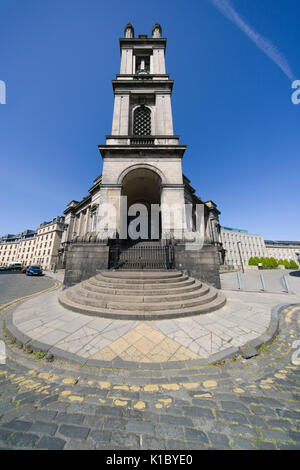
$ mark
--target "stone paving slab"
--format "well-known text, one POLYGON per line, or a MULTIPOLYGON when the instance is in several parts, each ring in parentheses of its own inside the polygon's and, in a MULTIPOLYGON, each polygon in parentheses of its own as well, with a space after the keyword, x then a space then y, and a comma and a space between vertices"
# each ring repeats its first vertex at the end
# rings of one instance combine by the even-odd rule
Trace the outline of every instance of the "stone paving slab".
MULTIPOLYGON (((239 352, 239 348, 250 343, 255 347, 263 342, 253 343, 257 338, 261 338, 270 326, 272 308, 277 305, 300 302, 300 297, 293 295, 281 295, 262 293, 250 293, 225 291, 227 302, 225 306, 216 312, 186 318, 154 321, 113 320, 104 318, 98 318, 69 311, 59 304, 56 291, 32 299, 17 307, 7 320, 8 330, 22 342, 61 357, 81 363, 98 364, 102 361, 120 361, 127 365, 131 362, 138 362, 142 365, 201 360, 220 360, 227 354, 235 354, 239 352)), ((275 327, 273 333, 277 333, 275 327)))
POLYGON ((278 294, 286 292, 286 286, 283 279, 284 275, 287 278, 289 286, 289 290, 296 295, 300 295, 300 271, 291 270, 271 269, 271 270, 266 269, 262 270, 247 270, 243 273, 240 271, 237 275, 237 272, 229 272, 220 274, 222 289, 231 290, 239 290, 238 274, 242 283, 242 291, 262 292, 262 284, 260 276, 263 276, 265 287, 268 292, 278 293, 278 294))

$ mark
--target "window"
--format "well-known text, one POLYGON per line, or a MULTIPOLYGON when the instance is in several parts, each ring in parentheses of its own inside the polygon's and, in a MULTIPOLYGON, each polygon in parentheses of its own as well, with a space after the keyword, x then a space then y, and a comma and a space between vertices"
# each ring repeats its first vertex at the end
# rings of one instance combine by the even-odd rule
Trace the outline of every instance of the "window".
POLYGON ((150 71, 150 56, 136 56, 136 73, 139 74, 148 74, 150 71))
POLYGON ((134 119, 133 134, 136 135, 151 135, 151 112, 148 108, 143 105, 139 107, 134 111, 134 119))

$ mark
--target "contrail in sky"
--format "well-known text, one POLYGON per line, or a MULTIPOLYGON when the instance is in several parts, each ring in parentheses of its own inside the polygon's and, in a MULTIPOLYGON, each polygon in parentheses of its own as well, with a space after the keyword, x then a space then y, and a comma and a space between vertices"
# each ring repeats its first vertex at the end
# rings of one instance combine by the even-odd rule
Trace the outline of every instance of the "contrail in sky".
POLYGON ((239 28, 245 34, 251 39, 254 44, 272 60, 284 73, 291 81, 295 81, 295 77, 286 58, 283 55, 271 41, 258 33, 239 15, 230 2, 230 0, 209 0, 219 11, 239 28))

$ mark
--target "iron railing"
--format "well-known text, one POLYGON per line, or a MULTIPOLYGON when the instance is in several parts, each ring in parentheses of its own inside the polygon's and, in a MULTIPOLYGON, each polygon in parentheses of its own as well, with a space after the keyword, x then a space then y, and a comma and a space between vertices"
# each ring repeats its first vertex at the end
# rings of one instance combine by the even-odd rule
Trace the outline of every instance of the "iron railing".
POLYGON ((123 246, 117 243, 110 246, 109 253, 109 269, 131 269, 135 270, 146 269, 173 269, 175 266, 175 259, 174 246, 170 244, 160 245, 137 244, 132 246, 123 246))

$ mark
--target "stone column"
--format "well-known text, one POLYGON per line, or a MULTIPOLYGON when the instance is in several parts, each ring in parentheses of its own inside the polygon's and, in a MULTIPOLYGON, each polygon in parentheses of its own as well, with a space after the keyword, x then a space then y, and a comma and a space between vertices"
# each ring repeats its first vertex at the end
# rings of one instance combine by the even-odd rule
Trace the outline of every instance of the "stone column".
POLYGON ((122 49, 121 64, 120 70, 120 74, 132 74, 133 72, 133 50, 131 49, 122 49))
POLYGON ((210 213, 207 209, 207 212, 205 211, 206 212, 205 217, 206 228, 205 233, 205 241, 208 243, 213 243, 214 238, 213 236, 211 223, 210 214, 210 213))
POLYGON ((173 124, 171 104, 171 96, 168 94, 156 94, 156 113, 155 118, 156 126, 156 135, 173 135, 173 124))
POLYGON ((156 74, 165 74, 166 72, 165 68, 165 64, 164 49, 158 48, 153 48, 153 73, 156 74))
POLYGON ((155 73, 153 71, 153 55, 150 55, 150 74, 151 74, 155 73))
POLYGON ((73 231, 71 236, 73 240, 74 236, 73 238, 73 233, 75 233, 75 236, 79 235, 78 230, 79 230, 79 226, 80 216, 76 215, 74 221, 73 231))
POLYGON ((98 213, 98 218, 97 222, 96 231, 99 235, 100 238, 104 240, 108 238, 115 238, 117 232, 119 234, 120 226, 120 201, 121 191, 122 185, 114 184, 116 185, 103 184, 100 191, 100 199, 98 213))
POLYGON ((84 231, 84 235, 88 233, 89 231, 89 226, 90 212, 90 208, 89 206, 86 210, 85 222, 84 231))
POLYGON ((83 211, 81 211, 79 216, 78 227, 78 231, 77 235, 80 236, 82 235, 82 225, 83 215, 83 211))
POLYGON ((173 135, 173 123, 172 114, 171 99, 171 95, 168 94, 163 96, 165 115, 165 135, 173 135))
POLYGON ((72 235, 74 230, 75 216, 76 215, 72 214, 70 216, 69 223, 67 228, 66 239, 65 241, 68 242, 72 239, 72 235))
POLYGON ((114 108, 113 116, 112 131, 112 135, 128 135, 129 119, 129 94, 127 95, 115 95, 114 108))
POLYGON ((173 185, 162 185, 161 198, 161 208, 162 230, 162 235, 164 238, 164 234, 171 233, 173 234, 175 238, 183 238, 184 232, 187 228, 186 221, 185 205, 184 194, 184 185, 173 185))

